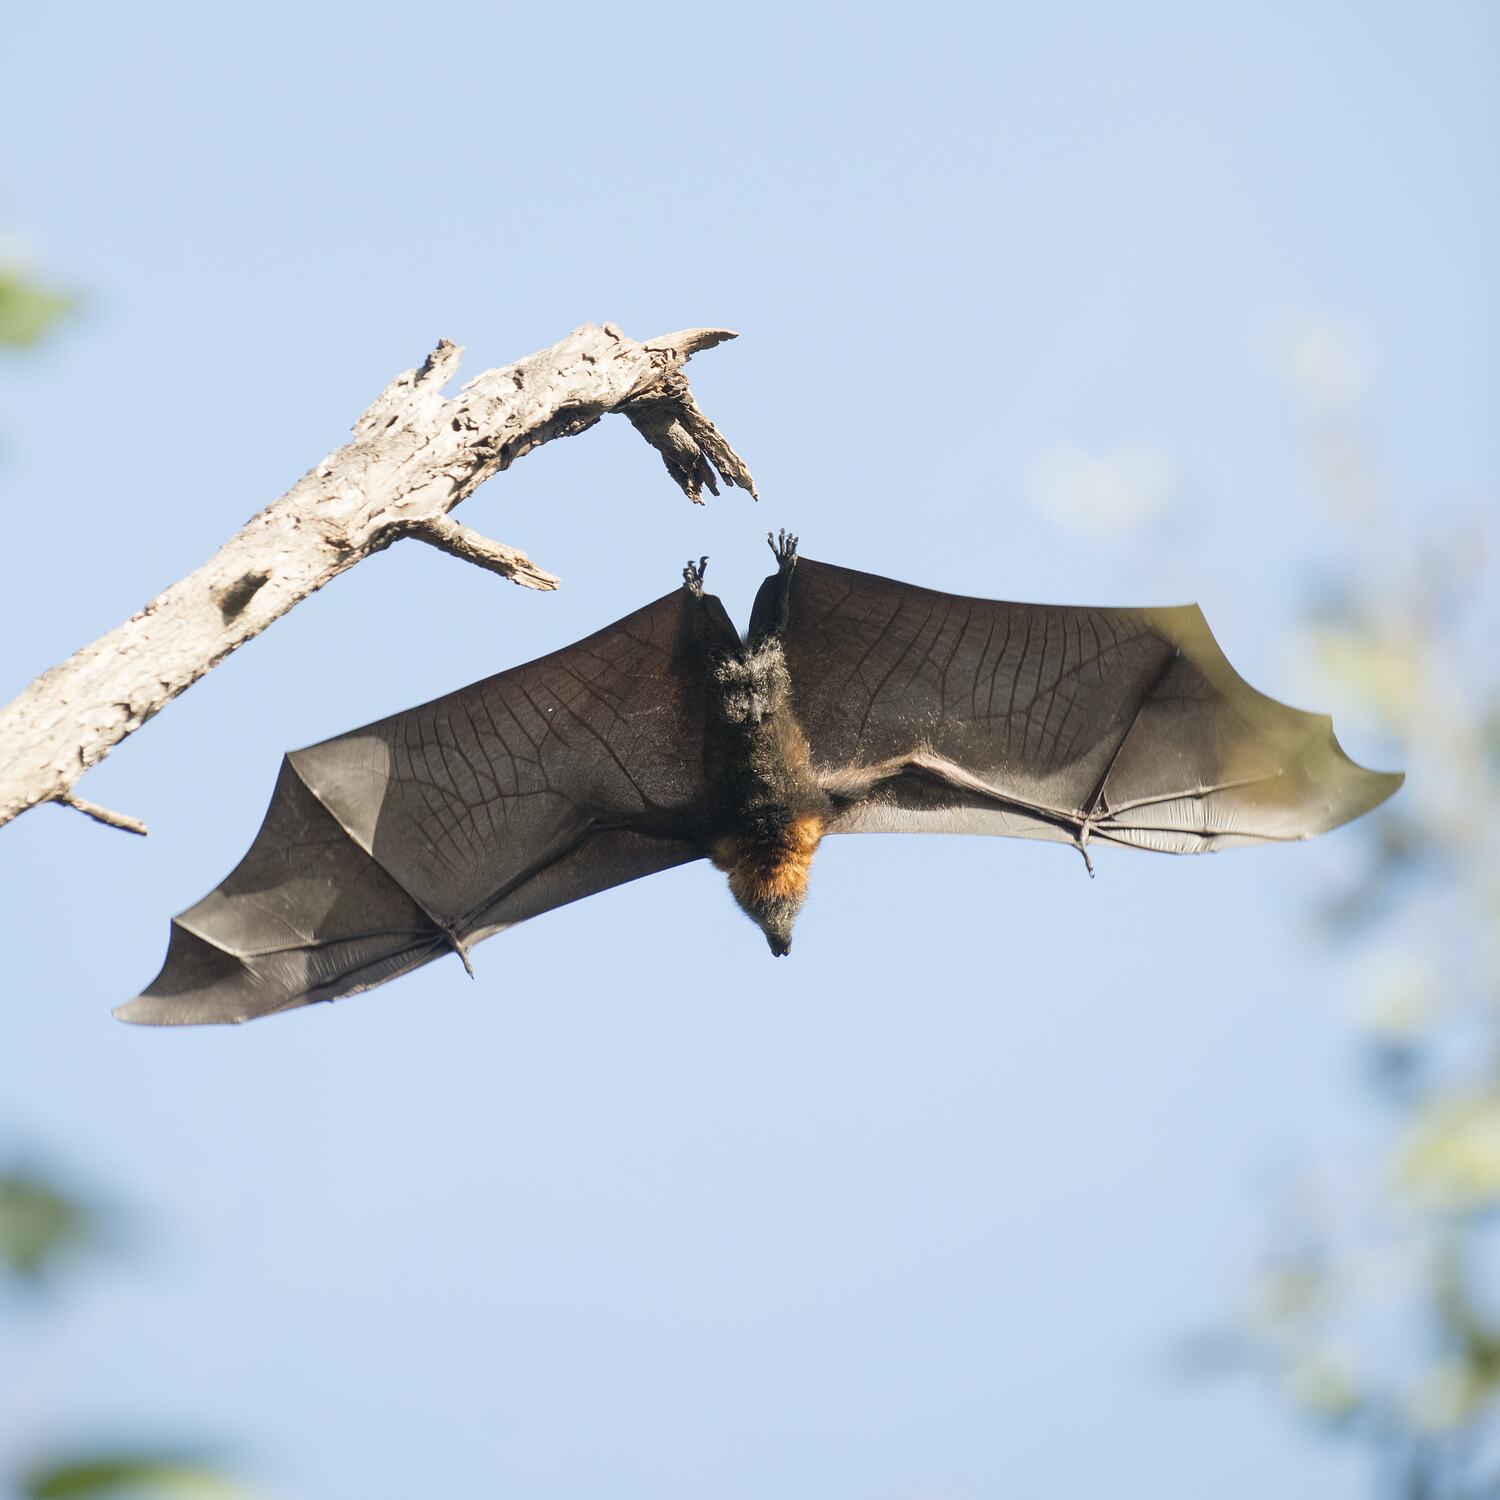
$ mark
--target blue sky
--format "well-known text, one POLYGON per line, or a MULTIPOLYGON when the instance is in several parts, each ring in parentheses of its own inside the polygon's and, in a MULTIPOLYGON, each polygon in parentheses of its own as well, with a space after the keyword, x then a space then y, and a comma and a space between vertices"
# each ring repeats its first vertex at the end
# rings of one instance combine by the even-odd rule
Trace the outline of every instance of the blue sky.
MULTIPOLYGON (((968 594, 1100 603, 1200 601, 1239 670, 1269 693, 1297 696, 1287 647, 1307 585, 1346 543, 1313 504, 1285 368, 1318 329, 1367 355, 1366 409, 1380 467, 1408 517, 1435 524, 1492 505, 1500 226, 1495 14, 1484 4, 883 8, 350 6, 34 8, 9 20, 0 221, 43 275, 83 295, 83 311, 45 350, 1 365, 0 697, 141 606, 334 447, 377 390, 444 336, 465 344, 470 375, 607 318, 638 338, 702 323, 741 331, 688 372, 762 488, 690 509, 624 422, 539 451, 465 504, 461 519, 532 553, 565 587, 540 598, 412 544, 364 562, 212 673, 84 780, 83 794, 147 819, 143 842, 45 807, 0 832, 6 932, 0 1139, 135 1207, 128 1253, 78 1283, 54 1312, 8 1322, 0 1362, 0 1453, 93 1435, 211 1437, 277 1496, 457 1494, 920 1500, 1113 1494, 1354 1497, 1368 1492, 1361 1460, 1302 1431, 1256 1386, 1183 1387, 1167 1369, 1173 1341, 1228 1309, 1260 1244, 1277 1174, 1364 1135, 1335 958, 1309 942, 1297 911, 1358 856, 1358 834, 1199 862, 1107 853, 1092 884, 1068 849, 980 840, 842 839, 821 851, 794 959, 776 965, 707 866, 687 867, 545 917, 476 950, 476 983, 447 961, 359 999, 236 1029, 167 1034, 117 1026, 107 1012, 156 973, 168 921, 229 871, 258 825, 281 754, 566 643, 671 588, 687 555, 712 555, 711 583, 743 622, 776 525, 799 531, 807 554, 968 594), (1046 474, 1139 474, 1157 515, 1136 531, 1056 525, 1046 474)), ((1385 767, 1401 752, 1339 723, 1354 758, 1385 767)))

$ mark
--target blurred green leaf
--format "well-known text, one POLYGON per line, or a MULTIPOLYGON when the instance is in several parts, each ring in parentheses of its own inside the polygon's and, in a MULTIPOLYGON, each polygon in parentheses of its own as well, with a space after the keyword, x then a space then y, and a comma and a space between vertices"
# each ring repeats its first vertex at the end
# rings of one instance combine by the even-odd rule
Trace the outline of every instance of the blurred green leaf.
POLYGON ((1474 1416, 1485 1394, 1482 1382, 1478 1381, 1468 1361, 1460 1358, 1439 1362, 1424 1374, 1408 1403, 1405 1415, 1412 1428, 1427 1435, 1456 1431, 1474 1416))
POLYGON ((1343 1423, 1358 1415, 1364 1405, 1364 1397, 1353 1375, 1343 1360, 1327 1351, 1314 1349, 1296 1358, 1285 1371, 1286 1393, 1291 1401, 1305 1413, 1320 1422, 1332 1424, 1343 1423))
POLYGON ((1324 625, 1309 630, 1309 642, 1326 672, 1345 683, 1390 725, 1403 726, 1409 722, 1418 699, 1423 674, 1418 641, 1412 636, 1390 631, 1356 630, 1324 625))
POLYGON ((181 1500, 245 1500, 249 1492, 202 1459, 165 1455, 111 1455, 105 1454, 37 1468, 21 1480, 20 1493, 28 1500, 92 1500, 96 1497, 158 1496, 181 1500))
POLYGON ((1414 1196, 1446 1209, 1471 1213, 1500 1201, 1500 1093, 1438 1099, 1420 1111, 1397 1158, 1397 1181, 1414 1196))
POLYGON ((1483 748, 1491 765, 1500 770, 1500 702, 1492 702, 1482 717, 1480 736, 1483 748))
POLYGON ((28 281, 15 271, 0 271, 0 344, 18 347, 26 347, 38 341, 57 320, 73 308, 75 299, 28 281))
POLYGON ((1427 1038, 1441 1015, 1442 973, 1430 955, 1410 950, 1396 943, 1373 949, 1363 976, 1367 994, 1356 1013, 1357 1021, 1371 1040, 1393 1047, 1418 1047, 1427 1038))
POLYGON ((1325 1307, 1330 1291, 1326 1275, 1314 1265, 1291 1262, 1268 1265, 1256 1279, 1247 1317, 1250 1327, 1262 1333, 1275 1333, 1308 1321, 1325 1307))
POLYGON ((34 1279, 42 1275, 59 1256, 97 1240, 93 1212, 38 1175, 20 1171, 0 1174, 0 1266, 17 1278, 34 1279))

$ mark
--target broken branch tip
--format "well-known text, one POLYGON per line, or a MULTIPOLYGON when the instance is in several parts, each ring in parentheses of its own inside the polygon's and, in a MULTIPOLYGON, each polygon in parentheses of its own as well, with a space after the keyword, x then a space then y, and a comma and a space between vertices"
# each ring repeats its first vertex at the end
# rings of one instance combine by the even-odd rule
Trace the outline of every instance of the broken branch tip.
POLYGON ((57 795, 53 800, 71 808, 102 824, 140 836, 148 836, 149 830, 144 821, 103 807, 78 796, 69 790, 57 795))

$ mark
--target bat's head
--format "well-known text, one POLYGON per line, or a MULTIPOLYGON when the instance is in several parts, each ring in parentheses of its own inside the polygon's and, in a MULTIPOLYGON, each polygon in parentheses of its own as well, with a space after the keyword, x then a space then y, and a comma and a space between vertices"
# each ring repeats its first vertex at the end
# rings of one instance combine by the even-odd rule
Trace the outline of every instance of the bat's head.
POLYGON ((737 724, 758 724, 774 715, 787 704, 790 696, 790 679, 779 641, 769 639, 736 655, 727 656, 714 665, 713 676, 716 689, 714 699, 718 712, 726 722, 737 724))
POLYGON ((784 957, 790 951, 794 925, 805 899, 807 875, 805 864, 800 871, 788 870, 785 861, 775 865, 752 852, 729 868, 730 887, 738 905, 762 931, 773 954, 784 957))
POLYGON ((774 955, 783 957, 790 951, 794 924, 804 902, 812 858, 823 832, 823 819, 816 815, 803 815, 763 836, 729 835, 719 841, 712 850, 715 863, 728 872, 730 888, 739 906, 761 929, 774 955))
POLYGON ((798 893, 794 898, 777 900, 765 903, 755 910, 747 910, 764 934, 771 951, 775 956, 786 956, 791 950, 793 928, 803 901, 803 893, 798 893))

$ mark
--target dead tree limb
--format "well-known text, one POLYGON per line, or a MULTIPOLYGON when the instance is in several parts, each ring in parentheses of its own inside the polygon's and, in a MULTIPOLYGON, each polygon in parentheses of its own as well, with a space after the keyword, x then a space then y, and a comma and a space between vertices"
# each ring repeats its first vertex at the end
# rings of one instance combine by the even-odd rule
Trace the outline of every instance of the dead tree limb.
POLYGON ((488 478, 547 441, 585 431, 609 412, 622 412, 660 453, 671 475, 691 500, 700 504, 703 486, 718 494, 713 476, 756 494, 750 472, 696 405, 679 370, 691 355, 735 336, 726 330, 693 329, 638 344, 609 324, 582 326, 551 348, 471 379, 451 400, 442 393, 460 365, 461 348, 444 340, 420 369, 399 375, 354 424, 354 441, 332 453, 237 533, 203 566, 150 601, 140 613, 38 678, 0 713, 0 825, 42 801, 62 802, 114 826, 145 833, 144 824, 77 798, 72 789, 84 772, 222 659, 348 567, 404 537, 414 537, 530 588, 553 589, 559 581, 522 553, 461 526, 447 514, 488 478))

